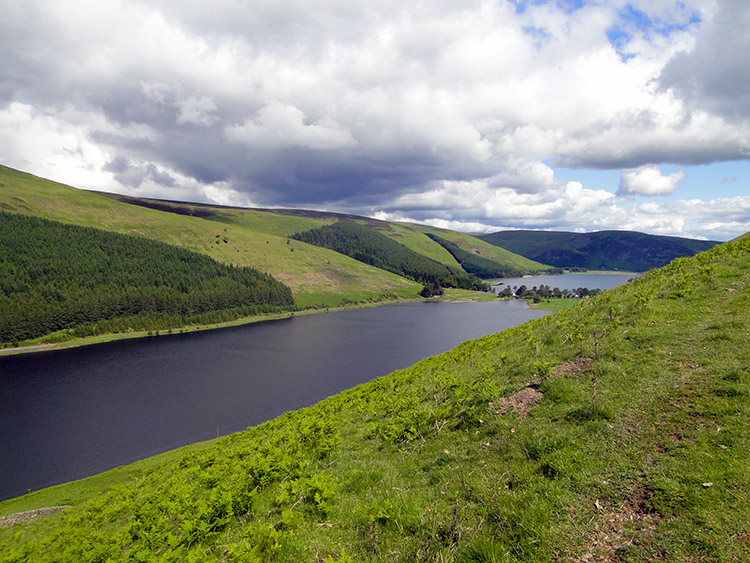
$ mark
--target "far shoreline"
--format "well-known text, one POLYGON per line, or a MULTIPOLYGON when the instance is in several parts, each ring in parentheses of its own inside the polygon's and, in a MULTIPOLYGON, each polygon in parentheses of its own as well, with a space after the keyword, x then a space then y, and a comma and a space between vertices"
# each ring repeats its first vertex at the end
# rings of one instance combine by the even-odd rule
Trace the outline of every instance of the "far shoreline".
MULTIPOLYGON (((144 330, 121 333, 113 333, 72 339, 54 343, 38 343, 9 348, 0 348, 0 357, 48 352, 99 344, 115 341, 180 334, 240 326, 261 322, 279 320, 299 316, 388 305, 423 301, 428 302, 435 299, 416 296, 412 298, 394 298, 373 302, 348 303, 322 307, 310 307, 302 310, 265 314, 249 317, 245 317, 226 322, 201 325, 187 325, 175 328, 155 331, 144 330)), ((490 297, 484 292, 446 288, 446 295, 437 298, 442 301, 474 301, 479 302, 501 300, 497 297, 490 297)), ((564 272, 560 274, 538 274, 521 277, 534 277, 539 275, 596 274, 614 275, 619 274, 639 276, 643 272, 630 272, 606 270, 593 270, 582 272, 564 272)), ((484 281, 491 286, 501 285, 503 279, 517 279, 516 278, 492 278, 484 281)), ((529 306, 533 308, 555 311, 557 307, 529 306)))
MULTIPOLYGON (((334 306, 312 307, 300 310, 266 314, 249 317, 244 317, 230 321, 201 325, 187 325, 180 327, 155 331, 144 330, 120 333, 103 334, 89 337, 75 338, 55 343, 37 343, 10 348, 0 348, 0 357, 48 352, 123 340, 174 335, 247 325, 262 322, 280 320, 300 316, 338 311, 358 309, 403 303, 430 301, 432 299, 416 296, 412 298, 405 298, 385 299, 375 302, 348 303, 334 306)), ((440 299, 444 301, 491 301, 500 300, 496 297, 489 299, 483 297, 485 292, 473 292, 466 290, 449 290, 449 294, 440 299)))

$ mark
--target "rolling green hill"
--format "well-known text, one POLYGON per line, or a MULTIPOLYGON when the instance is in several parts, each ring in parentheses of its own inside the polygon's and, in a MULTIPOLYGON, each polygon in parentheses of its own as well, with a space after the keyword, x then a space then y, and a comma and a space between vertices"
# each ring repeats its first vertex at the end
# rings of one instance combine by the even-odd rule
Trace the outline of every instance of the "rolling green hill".
POLYGON ((523 275, 524 272, 506 265, 503 265, 479 255, 473 253, 450 241, 435 234, 428 233, 427 236, 445 248, 460 265, 463 269, 472 274, 484 279, 518 276, 523 275))
POLYGON ((429 236, 436 236, 457 246, 464 251, 473 254, 478 257, 494 262, 500 266, 521 272, 525 275, 528 274, 541 273, 552 268, 548 265, 539 262, 481 240, 470 234, 421 225, 410 225, 409 228, 429 236))
POLYGON ((182 212, 170 212, 130 203, 122 196, 80 190, 5 167, 0 167, 0 210, 40 217, 76 225, 88 226, 119 233, 135 235, 179 246, 208 255, 225 264, 252 267, 270 274, 292 289, 295 301, 300 308, 315 305, 333 306, 345 302, 376 301, 385 297, 413 297, 421 290, 419 284, 367 265, 332 251, 288 240, 288 236, 300 230, 322 225, 335 220, 280 212, 172 203, 164 203, 182 212), (200 209, 203 213, 189 215, 189 209, 200 209))
MULTIPOLYGON (((322 307, 416 297, 422 286, 412 280, 356 260, 338 252, 289 239, 291 235, 332 224, 342 219, 354 220, 401 243, 418 254, 451 267, 460 268, 455 259, 441 246, 427 237, 421 226, 391 223, 344 215, 302 210, 261 210, 153 200, 80 190, 5 167, 0 166, 0 210, 152 239, 208 255, 227 265, 252 267, 269 274, 291 288, 296 305, 302 308, 314 306, 322 307)), ((511 264, 528 272, 543 267, 511 253, 497 249, 493 260, 511 264)), ((468 235, 446 231, 442 236, 466 239, 468 235)), ((479 243, 487 248, 494 249, 490 244, 479 243)))
POLYGON ((750 235, 690 258, 683 258, 559 313, 492 336, 488 336, 244 432, 85 480, 0 503, 0 516, 55 504, 71 506, 46 518, 0 530, 0 562, 135 561, 341 562, 390 561, 745 561, 750 559, 750 357, 750 235))
POLYGON ((560 268, 581 268, 599 270, 619 270, 640 272, 665 265, 675 258, 689 256, 708 249, 719 243, 715 241, 704 241, 675 237, 660 236, 628 231, 602 231, 583 234, 579 233, 518 230, 520 231, 505 231, 476 236, 481 240, 534 260, 560 268))
POLYGON ((268 275, 251 268, 227 266, 208 256, 171 245, 143 238, 0 211, 0 329, 0 346, 45 336, 47 342, 104 333, 166 329, 191 324, 226 321, 263 313, 295 309, 290 289, 268 275))
POLYGON ((458 265, 450 266, 422 255, 373 229, 359 222, 351 220, 343 220, 336 223, 292 235, 293 239, 340 252, 357 260, 414 280, 420 283, 435 285, 441 287, 453 287, 465 289, 480 289, 484 286, 479 280, 470 275, 458 265))

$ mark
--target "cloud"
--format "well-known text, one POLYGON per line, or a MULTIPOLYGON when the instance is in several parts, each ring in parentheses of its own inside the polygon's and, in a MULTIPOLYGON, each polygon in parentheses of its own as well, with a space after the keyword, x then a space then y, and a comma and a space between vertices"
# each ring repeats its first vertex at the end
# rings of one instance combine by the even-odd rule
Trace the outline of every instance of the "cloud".
POLYGON ((343 129, 332 119, 324 117, 313 123, 305 123, 305 114, 294 106, 274 101, 261 109, 254 120, 246 120, 240 125, 231 125, 226 128, 226 136, 230 141, 264 149, 294 146, 324 150, 341 148, 355 144, 355 140, 347 130, 343 129))
POLYGON ((177 183, 175 179, 167 173, 158 169, 154 164, 150 163, 142 165, 137 165, 133 163, 128 159, 119 155, 113 159, 104 166, 103 170, 113 173, 116 180, 126 187, 139 188, 147 179, 157 184, 167 187, 175 187, 177 183))
POLYGON ((625 225, 632 201, 602 190, 556 180, 555 167, 625 170, 620 194, 671 193, 677 180, 660 175, 650 184, 630 170, 661 165, 705 164, 750 159, 750 124, 746 66, 748 9, 740 2, 701 0, 508 1, 472 0, 462 3, 342 2, 338 0, 273 2, 266 0, 216 0, 209 12, 199 0, 138 2, 106 0, 87 6, 73 0, 1 2, 4 17, 0 21, 0 158, 4 163, 82 187, 162 197, 221 202, 249 202, 264 206, 307 207, 482 225, 535 224, 542 228, 593 229, 601 225, 600 217, 620 217, 625 225))
POLYGON ((179 115, 177 119, 177 124, 189 124, 206 127, 211 125, 219 119, 214 113, 217 108, 214 102, 210 98, 204 97, 193 97, 181 102, 179 108, 179 115))
POLYGON ((617 194, 620 195, 634 195, 653 196, 666 195, 672 192, 680 183, 684 178, 684 173, 680 171, 664 176, 657 167, 646 165, 638 168, 623 170, 621 173, 621 178, 617 194))
POLYGON ((718 0, 706 12, 707 17, 697 36, 694 47, 677 53, 665 66, 659 76, 659 87, 664 91, 672 91, 690 105, 722 116, 730 120, 742 119, 746 122, 750 117, 750 66, 746 63, 750 49, 750 37, 747 32, 750 22, 750 5, 746 2, 731 0, 718 0))
POLYGON ((737 196, 728 198, 681 200, 657 203, 652 200, 638 205, 619 198, 607 191, 586 189, 576 182, 567 182, 556 186, 552 194, 515 195, 511 192, 499 193, 481 186, 450 186, 442 195, 439 190, 429 194, 423 194, 404 205, 395 201, 392 208, 376 216, 385 220, 411 221, 468 232, 492 232, 509 228, 522 229, 560 230, 579 232, 617 229, 638 231, 664 235, 716 240, 726 240, 747 232, 750 224, 750 196, 737 196))

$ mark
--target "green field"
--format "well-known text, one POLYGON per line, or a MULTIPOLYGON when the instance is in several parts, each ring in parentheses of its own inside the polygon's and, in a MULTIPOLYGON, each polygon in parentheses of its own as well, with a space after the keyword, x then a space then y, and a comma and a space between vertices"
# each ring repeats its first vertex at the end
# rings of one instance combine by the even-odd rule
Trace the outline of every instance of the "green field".
POLYGON ((0 561, 320 561, 746 561, 750 559, 750 354, 750 235, 691 258, 682 260, 555 314, 498 334, 467 342, 451 351, 248 430, 97 477, 0 503, 0 515, 60 503, 71 507, 46 518, 0 530, 0 561))
POLYGON ((434 234, 451 242, 470 252, 487 259, 510 266, 522 272, 529 273, 542 273, 552 267, 529 259, 488 243, 470 234, 420 225, 409 226, 417 232, 434 234))

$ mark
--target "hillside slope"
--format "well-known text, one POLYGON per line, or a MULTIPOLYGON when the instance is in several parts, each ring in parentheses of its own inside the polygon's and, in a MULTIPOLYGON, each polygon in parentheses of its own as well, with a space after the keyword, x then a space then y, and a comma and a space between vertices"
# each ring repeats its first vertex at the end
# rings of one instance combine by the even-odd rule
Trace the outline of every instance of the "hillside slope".
POLYGON ((574 267, 592 269, 634 271, 640 272, 663 266, 675 258, 689 256, 708 249, 719 243, 712 241, 704 241, 675 237, 659 236, 627 231, 602 231, 590 233, 583 233, 532 231, 505 231, 476 236, 481 240, 534 260, 557 267, 566 268, 574 267))
POLYGON ((439 286, 456 287, 466 289, 481 289, 483 284, 479 280, 468 275, 459 265, 450 266, 422 255, 358 221, 352 220, 341 220, 336 223, 292 235, 293 239, 340 252, 357 260, 414 280, 424 284, 435 284, 439 286))
POLYGON ((136 205, 121 196, 80 190, 5 167, 0 166, 0 209, 8 211, 121 233, 142 236, 209 255, 222 263, 252 267, 270 274, 291 288, 296 302, 301 307, 317 304, 335 305, 345 301, 377 300, 384 295, 415 296, 421 290, 421 285, 361 263, 333 251, 287 240, 287 236, 301 230, 323 225, 334 221, 317 216, 291 215, 279 212, 158 202, 160 208, 136 205), (166 211, 163 207, 171 207, 174 211, 166 211))
MULTIPOLYGON (((252 267, 270 274, 291 288, 298 307, 325 306, 399 298, 415 298, 422 288, 420 284, 329 249, 290 240, 291 235, 332 224, 342 219, 354 221, 399 242, 416 253, 454 268, 461 268, 451 254, 425 234, 427 228, 416 225, 399 224, 340 214, 300 210, 262 210, 154 200, 80 190, 5 167, 0 166, 0 210, 8 211, 121 233, 145 237, 206 254, 225 264, 252 267)), ((528 273, 545 267, 506 251, 478 241, 467 235, 438 229, 446 237, 468 248, 464 241, 472 241, 472 252, 483 254, 486 258, 528 273)))
POLYGON ((690 258, 685 258, 549 317, 472 342, 299 411, 165 460, 138 464, 107 479, 106 475, 0 503, 0 515, 59 503, 73 506, 46 518, 0 531, 0 561, 416 561, 745 561, 750 559, 750 334, 750 235, 690 258))
POLYGON ((549 265, 528 258, 522 255, 492 244, 467 233, 463 233, 440 228, 421 225, 410 225, 409 228, 429 236, 436 236, 452 243, 463 250, 480 258, 494 262, 501 266, 521 273, 521 275, 540 273, 550 269, 549 265))
POLYGON ((203 254, 144 238, 0 211, 0 325, 0 346, 45 336, 48 342, 105 333, 169 329, 190 324, 227 321, 268 312, 295 310, 290 289, 268 275, 251 268, 226 266, 203 254))

